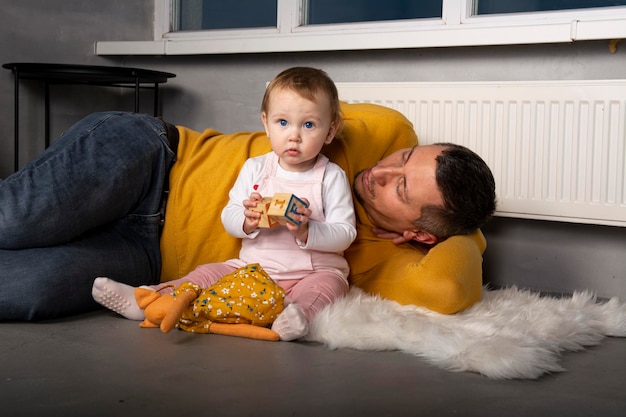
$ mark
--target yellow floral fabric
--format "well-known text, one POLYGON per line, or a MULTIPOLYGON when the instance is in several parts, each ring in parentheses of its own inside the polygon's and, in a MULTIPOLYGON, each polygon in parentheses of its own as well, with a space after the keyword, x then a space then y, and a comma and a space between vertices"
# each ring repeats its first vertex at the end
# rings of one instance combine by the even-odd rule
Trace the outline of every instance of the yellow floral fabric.
POLYGON ((211 322, 232 324, 243 323, 266 327, 270 326, 283 309, 285 293, 258 264, 248 264, 223 277, 209 288, 203 289, 196 285, 188 282, 181 284, 174 292, 174 297, 186 291, 193 291, 196 295, 196 299, 184 311, 178 324, 178 328, 189 332, 202 333, 208 333, 211 322))

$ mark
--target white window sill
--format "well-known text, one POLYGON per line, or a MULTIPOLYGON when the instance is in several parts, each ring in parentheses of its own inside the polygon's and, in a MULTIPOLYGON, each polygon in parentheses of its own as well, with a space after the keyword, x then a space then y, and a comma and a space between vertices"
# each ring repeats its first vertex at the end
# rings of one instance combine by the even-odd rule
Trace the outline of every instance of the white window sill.
POLYGON ((386 26, 361 28, 357 27, 321 28, 299 28, 288 33, 281 33, 277 30, 269 29, 262 30, 214 32, 210 34, 199 32, 166 34, 158 41, 98 41, 95 45, 95 55, 182 55, 314 51, 385 49, 527 44, 552 43, 562 43, 591 40, 609 40, 626 38, 626 18, 623 11, 614 18, 586 20, 503 20, 481 17, 454 24, 445 24, 439 20, 415 27, 399 26, 386 26))

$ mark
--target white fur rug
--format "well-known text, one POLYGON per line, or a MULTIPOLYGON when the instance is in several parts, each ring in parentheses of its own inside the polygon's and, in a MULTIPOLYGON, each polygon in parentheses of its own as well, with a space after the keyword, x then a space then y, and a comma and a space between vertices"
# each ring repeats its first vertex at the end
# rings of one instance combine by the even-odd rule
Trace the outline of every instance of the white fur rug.
POLYGON ((355 288, 344 298, 325 308, 313 321, 311 331, 306 340, 322 343, 332 349, 347 348, 372 351, 397 350, 418 356, 435 365, 450 371, 467 371, 476 372, 495 379, 536 378, 547 372, 556 372, 565 370, 558 363, 562 351, 577 351, 598 343, 606 336, 626 337, 626 305, 614 298, 607 302, 598 302, 591 292, 578 292, 567 298, 552 298, 513 287, 500 290, 485 290, 482 301, 467 310, 455 315, 444 315, 414 306, 405 306, 367 294, 355 288))

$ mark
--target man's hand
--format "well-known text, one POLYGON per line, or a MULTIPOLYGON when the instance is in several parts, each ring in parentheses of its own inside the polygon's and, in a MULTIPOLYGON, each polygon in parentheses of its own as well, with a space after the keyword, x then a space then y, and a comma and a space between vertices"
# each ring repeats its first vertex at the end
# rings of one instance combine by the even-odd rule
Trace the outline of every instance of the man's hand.
POLYGON ((378 228, 373 228, 372 230, 376 237, 383 239, 390 239, 393 243, 397 245, 405 243, 408 243, 425 254, 429 252, 430 248, 434 245, 425 244, 415 239, 415 232, 406 231, 402 234, 396 232, 392 232, 384 229, 378 228))
POLYGON ((373 228, 372 231, 376 237, 383 239, 387 239, 392 240, 393 243, 397 245, 404 243, 410 242, 413 238, 413 232, 406 231, 402 234, 395 232, 389 231, 385 229, 379 228, 373 228))

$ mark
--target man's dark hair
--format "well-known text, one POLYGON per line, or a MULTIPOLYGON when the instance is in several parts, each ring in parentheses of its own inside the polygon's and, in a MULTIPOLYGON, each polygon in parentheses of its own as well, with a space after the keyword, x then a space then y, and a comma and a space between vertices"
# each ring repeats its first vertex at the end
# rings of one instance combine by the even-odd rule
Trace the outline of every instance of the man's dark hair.
POLYGON ((429 205, 422 207, 421 217, 415 222, 415 226, 423 229, 433 234, 442 240, 454 235, 470 233, 483 226, 491 219, 496 208, 495 180, 490 169, 480 156, 464 146, 450 143, 437 143, 437 145, 446 147, 437 158, 436 180, 444 201, 444 206, 429 205))

